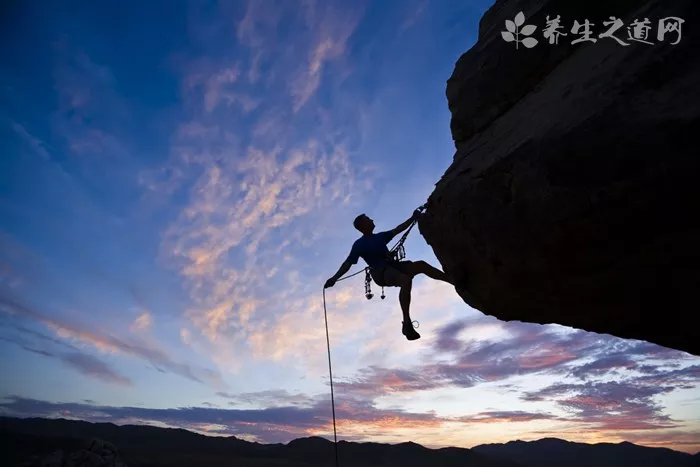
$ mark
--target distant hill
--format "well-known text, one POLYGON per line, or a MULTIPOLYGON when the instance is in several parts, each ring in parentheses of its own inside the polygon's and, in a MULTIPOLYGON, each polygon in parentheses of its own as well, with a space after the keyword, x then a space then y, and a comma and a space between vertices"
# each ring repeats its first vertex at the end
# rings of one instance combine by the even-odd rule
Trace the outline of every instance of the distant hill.
POLYGON ((519 441, 513 441, 503 444, 487 444, 476 446, 471 450, 487 455, 506 460, 516 461, 524 467, 618 467, 622 466, 641 467, 700 467, 700 453, 693 455, 664 448, 653 448, 636 445, 628 442, 624 442, 617 444, 608 443, 588 444, 571 442, 555 438, 547 438, 529 442, 519 441))
MULTIPOLYGON (((95 437, 108 441, 116 445, 124 461, 131 467, 248 467, 314 467, 335 466, 333 442, 317 437, 296 439, 287 444, 263 444, 247 442, 234 437, 210 437, 183 430, 131 425, 119 426, 108 423, 93 423, 60 419, 23 419, 0 417, 0 465, 11 467, 35 455, 44 456, 58 449, 73 450, 82 447, 87 439, 95 437)), ((346 467, 384 466, 389 467, 422 467, 428 465, 438 465, 446 467, 520 467, 517 463, 505 460, 497 459, 465 449, 432 450, 414 443, 404 443, 395 445, 372 443, 355 443, 340 441, 338 448, 341 466, 346 467)))
MULTIPOLYGON (((93 423, 60 419, 23 419, 0 417, 0 466, 14 466, 34 455, 44 456, 58 449, 69 451, 82 447, 87 439, 96 437, 115 444, 128 467, 312 467, 335 466, 333 442, 317 437, 296 439, 286 444, 268 444, 252 443, 233 437, 210 437, 183 430, 134 425, 119 426, 109 423, 93 423)), ((472 449, 456 448, 429 449, 411 442, 395 444, 340 442, 338 448, 341 467, 421 467, 425 466, 464 467, 541 467, 558 466, 577 467, 581 466, 602 467, 614 466, 655 467, 700 467, 700 457, 666 449, 640 447, 630 443, 593 445, 568 442, 556 439, 544 439, 540 441, 482 445, 472 449)))

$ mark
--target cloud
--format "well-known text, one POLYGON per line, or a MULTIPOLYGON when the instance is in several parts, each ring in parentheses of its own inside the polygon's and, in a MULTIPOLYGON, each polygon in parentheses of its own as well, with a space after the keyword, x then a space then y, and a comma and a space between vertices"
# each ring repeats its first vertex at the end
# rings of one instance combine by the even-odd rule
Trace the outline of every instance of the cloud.
POLYGON ((278 26, 284 15, 289 13, 289 9, 285 9, 286 1, 261 1, 249 0, 243 18, 237 23, 236 32, 236 37, 241 44, 250 48, 251 52, 250 67, 247 74, 249 82, 254 84, 258 82, 262 74, 261 69, 265 62, 273 56, 278 39, 278 26))
POLYGON ((127 377, 120 374, 105 362, 92 355, 86 353, 75 347, 47 336, 41 333, 18 326, 13 329, 22 335, 0 336, 1 340, 14 344, 26 351, 42 356, 52 358, 60 361, 67 366, 86 376, 109 383, 126 386, 130 386, 134 383, 127 377), (33 343, 29 340, 33 338, 38 338, 39 342, 33 343), (54 349, 45 347, 49 343, 54 349))
POLYGON ((191 332, 186 328, 181 328, 180 331, 180 338, 182 343, 188 346, 191 342, 191 332))
POLYGON ((354 395, 376 396, 398 392, 406 392, 423 391, 438 388, 444 385, 445 381, 433 379, 433 375, 421 373, 420 371, 381 368, 373 366, 359 371, 357 376, 353 379, 344 381, 342 380, 335 382, 335 386, 340 391, 354 395))
POLYGON ((292 112, 296 114, 304 107, 321 85, 324 69, 334 62, 337 66, 333 74, 337 77, 348 74, 339 62, 346 50, 348 42, 359 22, 361 14, 356 8, 342 8, 328 3, 304 2, 300 6, 278 1, 249 1, 244 15, 237 25, 236 36, 240 44, 248 48, 250 52, 247 75, 249 83, 271 87, 276 83, 282 84, 288 89, 292 112))
POLYGON ((469 387, 480 382, 496 381, 529 374, 546 374, 575 377, 584 380, 612 374, 616 372, 645 371, 650 380, 655 372, 661 371, 666 378, 672 375, 663 369, 680 362, 692 360, 689 355, 644 342, 627 340, 551 325, 547 326, 525 323, 505 323, 486 318, 473 319, 457 320, 441 328, 433 346, 436 355, 449 357, 454 363, 447 365, 439 365, 427 369, 453 383, 463 387, 469 387), (493 333, 495 328, 500 328, 503 336, 498 339, 468 339, 469 332, 479 328, 478 334, 487 328, 493 333))
MULTIPOLYGON (((342 58, 360 15, 357 11, 342 11, 334 6, 306 3, 301 8, 283 1, 249 1, 242 8, 221 4, 216 7, 216 18, 207 17, 211 12, 195 11, 194 29, 198 46, 197 54, 184 52, 178 62, 183 106, 177 114, 167 162, 141 170, 138 178, 149 200, 178 211, 173 217, 168 209, 159 255, 164 265, 178 272, 188 297, 181 341, 212 356, 216 364, 228 371, 238 371, 247 360, 290 360, 296 365, 315 365, 314 345, 323 343, 323 336, 316 324, 319 303, 317 290, 310 290, 310 284, 322 280, 309 255, 347 209, 360 202, 369 190, 357 190, 357 175, 365 169, 354 160, 349 148, 357 146, 356 133, 336 104, 337 82, 324 83, 321 74, 331 64, 344 67, 342 58), (314 93, 328 83, 324 96, 331 99, 307 105, 314 93), (237 45, 235 54, 220 48, 226 40, 237 45), (177 197, 177 207, 170 204, 177 197)), ((341 100, 355 110, 363 103, 347 95, 341 100)), ((371 185, 376 173, 371 173, 364 182, 371 185)))
MULTIPOLYGON (((124 354, 147 361, 157 369, 163 371, 167 371, 200 383, 212 384, 219 387, 225 386, 221 376, 218 372, 210 369, 194 367, 173 361, 165 352, 132 339, 122 339, 108 333, 90 330, 82 326, 57 320, 24 306, 8 297, 0 297, 0 310, 17 319, 28 319, 34 322, 42 324, 55 332, 60 338, 89 344, 103 352, 124 354)), ((87 368, 87 361, 73 358, 70 363, 75 367, 87 368)))
POLYGON ((474 423, 519 423, 543 420, 558 420, 560 417, 544 413, 538 413, 523 411, 491 411, 487 412, 481 412, 471 416, 463 417, 459 417, 459 421, 474 423))
MULTIPOLYGON (((228 106, 238 104, 238 108, 245 113, 251 112, 260 104, 260 100, 236 89, 241 73, 240 65, 235 63, 229 66, 213 65, 208 62, 200 62, 193 65, 184 81, 185 92, 193 94, 201 93, 203 108, 206 113, 214 112, 222 103, 228 106)), ((179 127, 178 136, 183 137, 196 137, 215 136, 219 127, 206 128, 199 122, 192 122, 179 127)))
POLYGON ((606 374, 617 369, 626 369, 628 370, 637 368, 638 364, 631 356, 623 354, 619 354, 617 355, 610 355, 599 358, 591 362, 574 368, 571 373, 574 376, 581 379, 585 379, 606 374))
POLYGON ((439 352, 455 352, 460 350, 463 345, 462 340, 458 339, 458 334, 467 327, 468 323, 466 320, 456 320, 447 325, 440 328, 437 333, 435 346, 435 350, 439 352))
MULTIPOLYGON (((527 374, 554 374, 569 371, 569 365, 594 349, 598 338, 591 334, 575 332, 565 334, 558 328, 520 324, 506 324, 495 320, 478 318, 456 320, 441 327, 432 342, 433 358, 426 360, 425 364, 401 372, 407 379, 419 378, 427 387, 459 387, 466 388, 487 382, 493 382, 527 374)), ((381 386, 387 369, 374 368, 353 385, 361 383, 362 387, 381 386)), ((395 390, 413 390, 417 388, 410 384, 397 384, 395 390)))
POLYGON ((220 356, 239 354, 249 345, 273 355, 284 347, 269 345, 276 340, 266 337, 264 347, 256 346, 259 333, 270 331, 271 320, 285 320, 279 313, 306 313, 301 307, 312 299, 299 297, 298 293, 305 285, 290 268, 297 249, 315 235, 312 226, 329 213, 332 206, 342 202, 352 190, 354 179, 348 155, 341 144, 330 145, 312 138, 304 143, 285 149, 278 147, 268 151, 250 146, 237 153, 237 146, 224 142, 220 144, 210 139, 203 141, 189 141, 187 148, 178 147, 181 154, 180 162, 189 168, 177 170, 191 173, 196 169, 200 175, 187 191, 189 199, 179 216, 166 230, 162 250, 165 258, 179 270, 191 300, 187 316, 199 334, 187 333, 186 340, 202 336, 215 346, 214 353, 220 356), (282 267, 289 272, 284 276, 274 274, 282 267), (278 306, 283 300, 286 304, 283 311, 278 306))
POLYGON ((345 51, 348 40, 356 28, 360 18, 358 12, 350 10, 335 11, 329 3, 318 4, 314 2, 310 2, 304 5, 307 25, 312 31, 313 38, 308 57, 308 61, 305 68, 297 72, 297 77, 290 82, 290 91, 293 101, 293 112, 297 112, 303 107, 316 91, 320 84, 324 66, 331 61, 341 56, 345 51))
POLYGON ((692 430, 666 430, 655 433, 642 432, 626 432, 621 434, 621 437, 633 443, 642 443, 647 446, 652 447, 658 447, 683 450, 690 449, 688 452, 693 452, 700 453, 700 430, 690 431, 692 430))
POLYGON ((142 331, 151 328, 153 321, 153 316, 151 313, 146 311, 139 315, 134 321, 131 326, 132 331, 142 331))
POLYGON ((224 89, 224 86, 234 84, 237 80, 240 72, 237 68, 233 67, 232 68, 224 69, 215 74, 208 77, 206 81, 206 90, 204 94, 205 104, 205 108, 209 113, 218 105, 221 100, 225 98, 230 102, 234 99, 227 94, 223 93, 224 89))
POLYGON ((59 356, 63 362, 74 368, 78 371, 86 375, 102 380, 106 382, 129 386, 133 384, 130 379, 115 372, 109 365, 93 356, 83 353, 70 353, 59 356))
POLYGON ((264 391, 235 394, 223 392, 217 392, 216 395, 229 400, 229 405, 233 406, 242 405, 250 405, 258 407, 300 406, 310 406, 315 400, 309 396, 301 393, 292 394, 285 390, 268 390, 264 391))
POLYGON ((700 363, 679 368, 669 368, 664 365, 655 366, 653 365, 644 365, 640 368, 644 376, 635 378, 636 383, 658 386, 663 385, 673 386, 687 388, 694 387, 700 380, 700 363))
POLYGON ((37 155, 46 161, 50 161, 51 157, 48 151, 49 148, 47 144, 43 141, 30 134, 22 125, 16 122, 12 121, 10 125, 12 129, 33 151, 37 155))
POLYGON ((678 423, 662 412, 662 407, 653 400, 655 396, 669 393, 677 389, 672 386, 658 386, 644 385, 634 381, 609 381, 581 384, 559 383, 522 395, 524 401, 555 401, 558 406, 567 412, 571 413, 573 418, 583 424, 592 425, 592 430, 613 431, 654 430, 678 427, 678 423))
POLYGON ((694 359, 689 354, 641 341, 625 340, 614 338, 607 338, 601 341, 604 345, 599 346, 596 351, 585 355, 581 360, 589 359, 589 362, 581 365, 572 366, 569 375, 584 380, 607 374, 618 373, 623 370, 635 370, 645 373, 653 374, 661 368, 677 365, 681 362, 694 359))

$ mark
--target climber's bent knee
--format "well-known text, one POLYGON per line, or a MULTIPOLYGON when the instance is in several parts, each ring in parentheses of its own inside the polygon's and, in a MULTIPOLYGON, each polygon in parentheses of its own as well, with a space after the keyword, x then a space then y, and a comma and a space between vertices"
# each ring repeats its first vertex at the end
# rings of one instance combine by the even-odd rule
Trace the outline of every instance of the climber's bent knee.
POLYGON ((429 266, 425 261, 420 260, 418 261, 402 261, 396 264, 396 267, 403 273, 412 277, 425 272, 429 266))
POLYGON ((419 261, 413 262, 413 267, 415 272, 418 273, 422 273, 426 271, 430 266, 426 261, 420 260, 419 261))

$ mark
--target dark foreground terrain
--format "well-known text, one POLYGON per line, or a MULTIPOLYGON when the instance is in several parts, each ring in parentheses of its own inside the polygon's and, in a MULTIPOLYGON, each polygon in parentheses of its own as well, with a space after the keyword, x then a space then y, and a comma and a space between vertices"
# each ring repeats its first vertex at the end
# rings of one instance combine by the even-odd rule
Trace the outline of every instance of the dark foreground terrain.
MULTIPOLYGON (((1 417, 0 422, 0 466, 17 466, 34 456, 44 457, 60 449, 67 453, 86 447, 92 437, 115 444, 123 462, 130 467, 182 466, 203 467, 234 466, 282 466, 289 467, 332 466, 335 462, 333 443, 321 438, 301 438, 286 444, 267 444, 251 443, 232 437, 208 437, 184 430, 131 425, 119 426, 108 423, 92 423, 59 419, 19 419, 1 417)), ((538 441, 483 445, 471 449, 455 448, 429 449, 414 443, 388 444, 339 442, 340 465, 344 467, 375 466, 515 467, 582 466, 608 467, 619 466, 650 467, 681 467, 700 466, 700 454, 692 455, 668 449, 643 447, 628 443, 594 445, 568 442, 552 438, 538 441)))

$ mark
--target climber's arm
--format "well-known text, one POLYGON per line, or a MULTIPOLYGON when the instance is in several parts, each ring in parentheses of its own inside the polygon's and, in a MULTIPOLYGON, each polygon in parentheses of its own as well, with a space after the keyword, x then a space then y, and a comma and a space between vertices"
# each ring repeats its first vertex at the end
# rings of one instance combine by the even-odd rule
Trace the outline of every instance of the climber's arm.
POLYGON ((346 273, 348 272, 352 265, 348 260, 347 260, 342 263, 342 264, 338 270, 331 278, 332 281, 335 282, 346 273))
MULTIPOLYGON (((417 209, 411 217, 393 229, 387 232, 391 232, 391 238, 392 238, 405 230, 417 219, 420 213, 417 209)), ((390 241, 391 239, 387 240, 390 241)))
POLYGON ((357 249, 354 245, 349 255, 342 264, 336 273, 330 278, 325 282, 324 288, 332 287, 339 278, 349 271, 353 264, 356 264, 359 259, 359 252, 358 254, 357 249))

